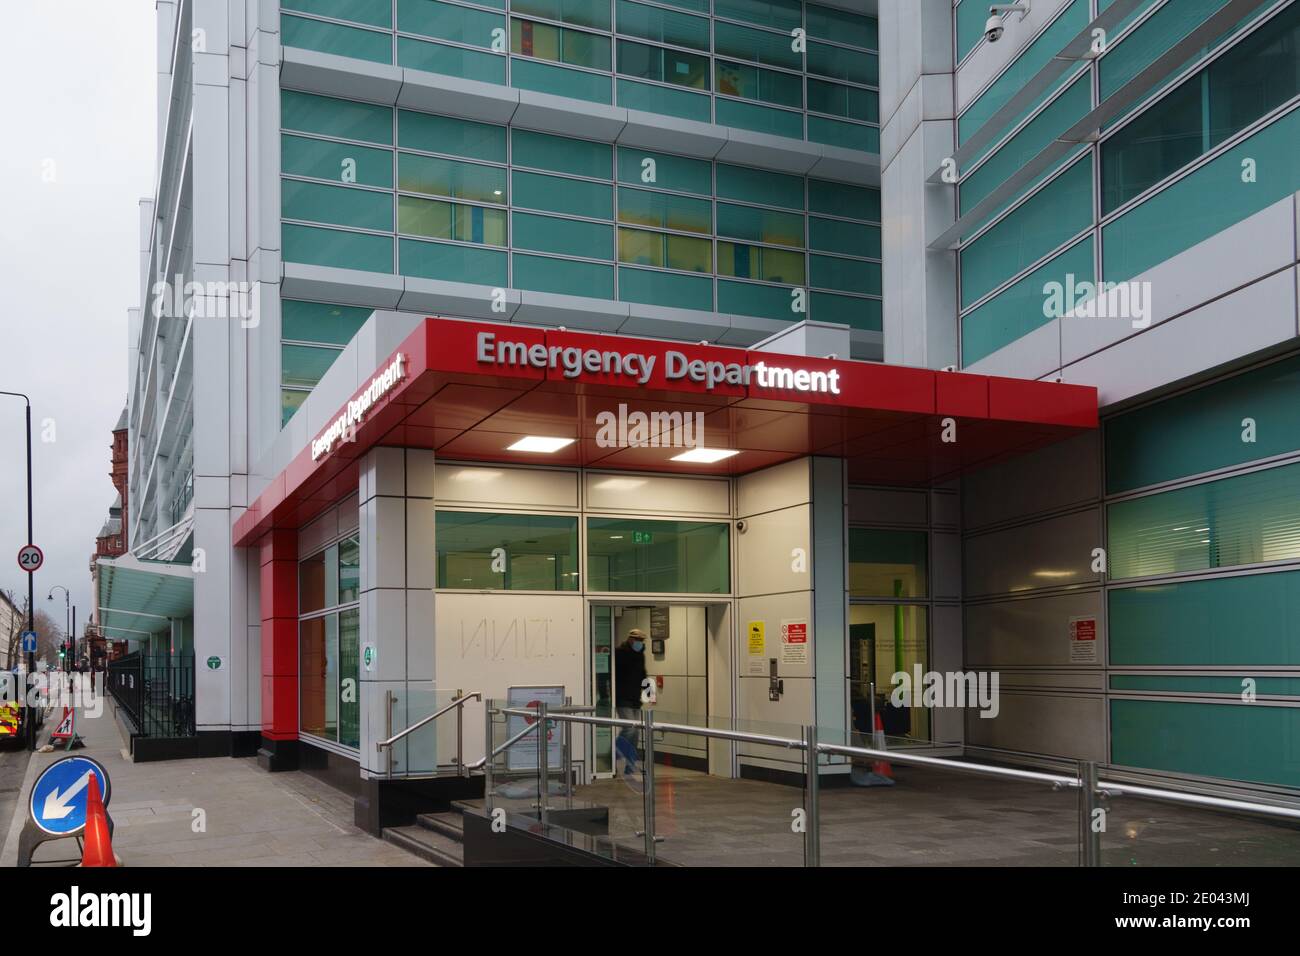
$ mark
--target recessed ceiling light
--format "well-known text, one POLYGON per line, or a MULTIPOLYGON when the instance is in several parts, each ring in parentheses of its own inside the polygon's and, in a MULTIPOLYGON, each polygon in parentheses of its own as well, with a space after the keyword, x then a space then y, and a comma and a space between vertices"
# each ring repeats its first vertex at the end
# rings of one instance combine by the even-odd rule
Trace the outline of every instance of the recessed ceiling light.
POLYGON ((674 457, 670 460, 682 462, 711 464, 739 454, 739 450, 734 450, 710 448, 695 448, 674 457))
POLYGON ((553 453, 574 443, 575 439, 569 438, 538 436, 525 436, 509 446, 507 450, 523 452, 542 453, 553 453))

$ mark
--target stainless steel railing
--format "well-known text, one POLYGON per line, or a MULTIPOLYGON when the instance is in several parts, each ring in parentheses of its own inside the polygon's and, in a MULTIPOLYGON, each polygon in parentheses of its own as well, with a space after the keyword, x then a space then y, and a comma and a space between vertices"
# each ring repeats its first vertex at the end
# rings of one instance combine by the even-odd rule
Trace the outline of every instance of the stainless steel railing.
MULTIPOLYGON (((482 692, 473 692, 465 695, 461 690, 457 690, 455 699, 442 708, 393 735, 376 743, 376 750, 383 754, 386 750, 386 776, 391 778, 393 771, 393 745, 415 731, 433 722, 450 711, 455 710, 457 722, 457 745, 455 765, 460 776, 469 776, 470 767, 464 764, 463 717, 463 707, 469 700, 482 700, 482 692)), ((386 692, 385 704, 386 732, 392 733, 392 710, 395 696, 391 690, 386 692)))
MULTIPOLYGON (((565 780, 571 777, 568 725, 640 728, 643 732, 645 786, 643 796, 644 830, 635 833, 644 840, 644 855, 648 864, 655 864, 657 844, 664 839, 655 834, 654 731, 670 732, 798 750, 804 753, 805 824, 803 846, 804 866, 820 866, 820 805, 817 767, 822 756, 858 757, 1049 786, 1056 790, 1077 790, 1080 795, 1078 817, 1081 866, 1101 866, 1101 829, 1097 815, 1106 799, 1127 795, 1181 805, 1300 822, 1300 808, 1288 807, 1103 780, 1096 761, 1080 761, 1077 775, 1053 773, 929 756, 911 752, 818 742, 816 725, 805 725, 799 738, 669 722, 656 723, 653 709, 643 710, 641 720, 596 716, 585 712, 594 708, 548 708, 543 704, 535 708, 519 707, 487 708, 485 756, 468 768, 486 768, 485 806, 490 814, 493 809, 492 766, 495 758, 532 732, 552 721, 565 723, 565 780), (527 718, 529 725, 497 747, 492 747, 494 714, 527 718)), ((544 739, 538 742, 539 820, 546 824, 548 761, 544 739)))

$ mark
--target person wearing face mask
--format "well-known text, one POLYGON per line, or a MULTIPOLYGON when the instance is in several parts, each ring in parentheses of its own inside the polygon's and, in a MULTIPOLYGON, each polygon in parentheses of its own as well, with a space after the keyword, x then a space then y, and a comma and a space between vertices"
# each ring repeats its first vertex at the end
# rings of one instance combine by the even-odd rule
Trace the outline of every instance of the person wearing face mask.
MULTIPOLYGON (((647 674, 645 659, 646 637, 644 631, 634 627, 628 633, 627 637, 615 650, 615 704, 618 718, 641 721, 641 695, 642 683, 647 674)), ((622 765, 620 776, 635 790, 641 779, 638 765, 638 750, 640 739, 639 727, 621 727, 615 746, 618 763, 622 765)))

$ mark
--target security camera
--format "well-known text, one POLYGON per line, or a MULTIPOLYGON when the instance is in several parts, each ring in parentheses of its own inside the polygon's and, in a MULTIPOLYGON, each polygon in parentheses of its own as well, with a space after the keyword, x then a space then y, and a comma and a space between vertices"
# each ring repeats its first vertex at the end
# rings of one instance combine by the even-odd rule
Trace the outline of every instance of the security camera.
POLYGON ((736 529, 738 533, 743 534, 747 531, 748 527, 747 523, 744 519, 736 521, 736 529))
POLYGON ((1031 4, 1030 0, 1019 0, 1019 2, 1006 4, 995 4, 989 7, 990 16, 986 23, 984 34, 985 39, 991 43, 997 42, 1002 36, 1005 30, 1004 25, 1004 15, 1012 13, 1019 13, 1019 19, 1023 20, 1030 11, 1031 4))

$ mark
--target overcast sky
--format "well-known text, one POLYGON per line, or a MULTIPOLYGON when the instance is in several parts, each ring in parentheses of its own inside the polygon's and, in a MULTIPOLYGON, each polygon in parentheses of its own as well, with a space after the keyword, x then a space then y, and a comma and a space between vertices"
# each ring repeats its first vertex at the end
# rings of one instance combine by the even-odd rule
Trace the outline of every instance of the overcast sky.
MULTIPOLYGON (((0 390, 25 392, 33 399, 34 541, 43 548, 47 562, 35 576, 37 608, 46 608, 61 625, 65 618, 63 595, 45 600, 54 585, 67 586, 78 609, 78 632, 93 603, 88 559, 115 493, 109 478, 111 431, 124 405, 126 385, 126 309, 139 303, 138 198, 152 193, 155 143, 155 24, 153 0, 3 0, 5 28, 0 34, 0 270, 5 295, 0 320, 0 390), (42 442, 43 423, 53 425, 55 441, 42 442)), ((17 568, 16 553, 26 540, 25 455, 22 400, 0 395, 0 588, 15 590, 20 604, 27 591, 26 575, 17 568)))

